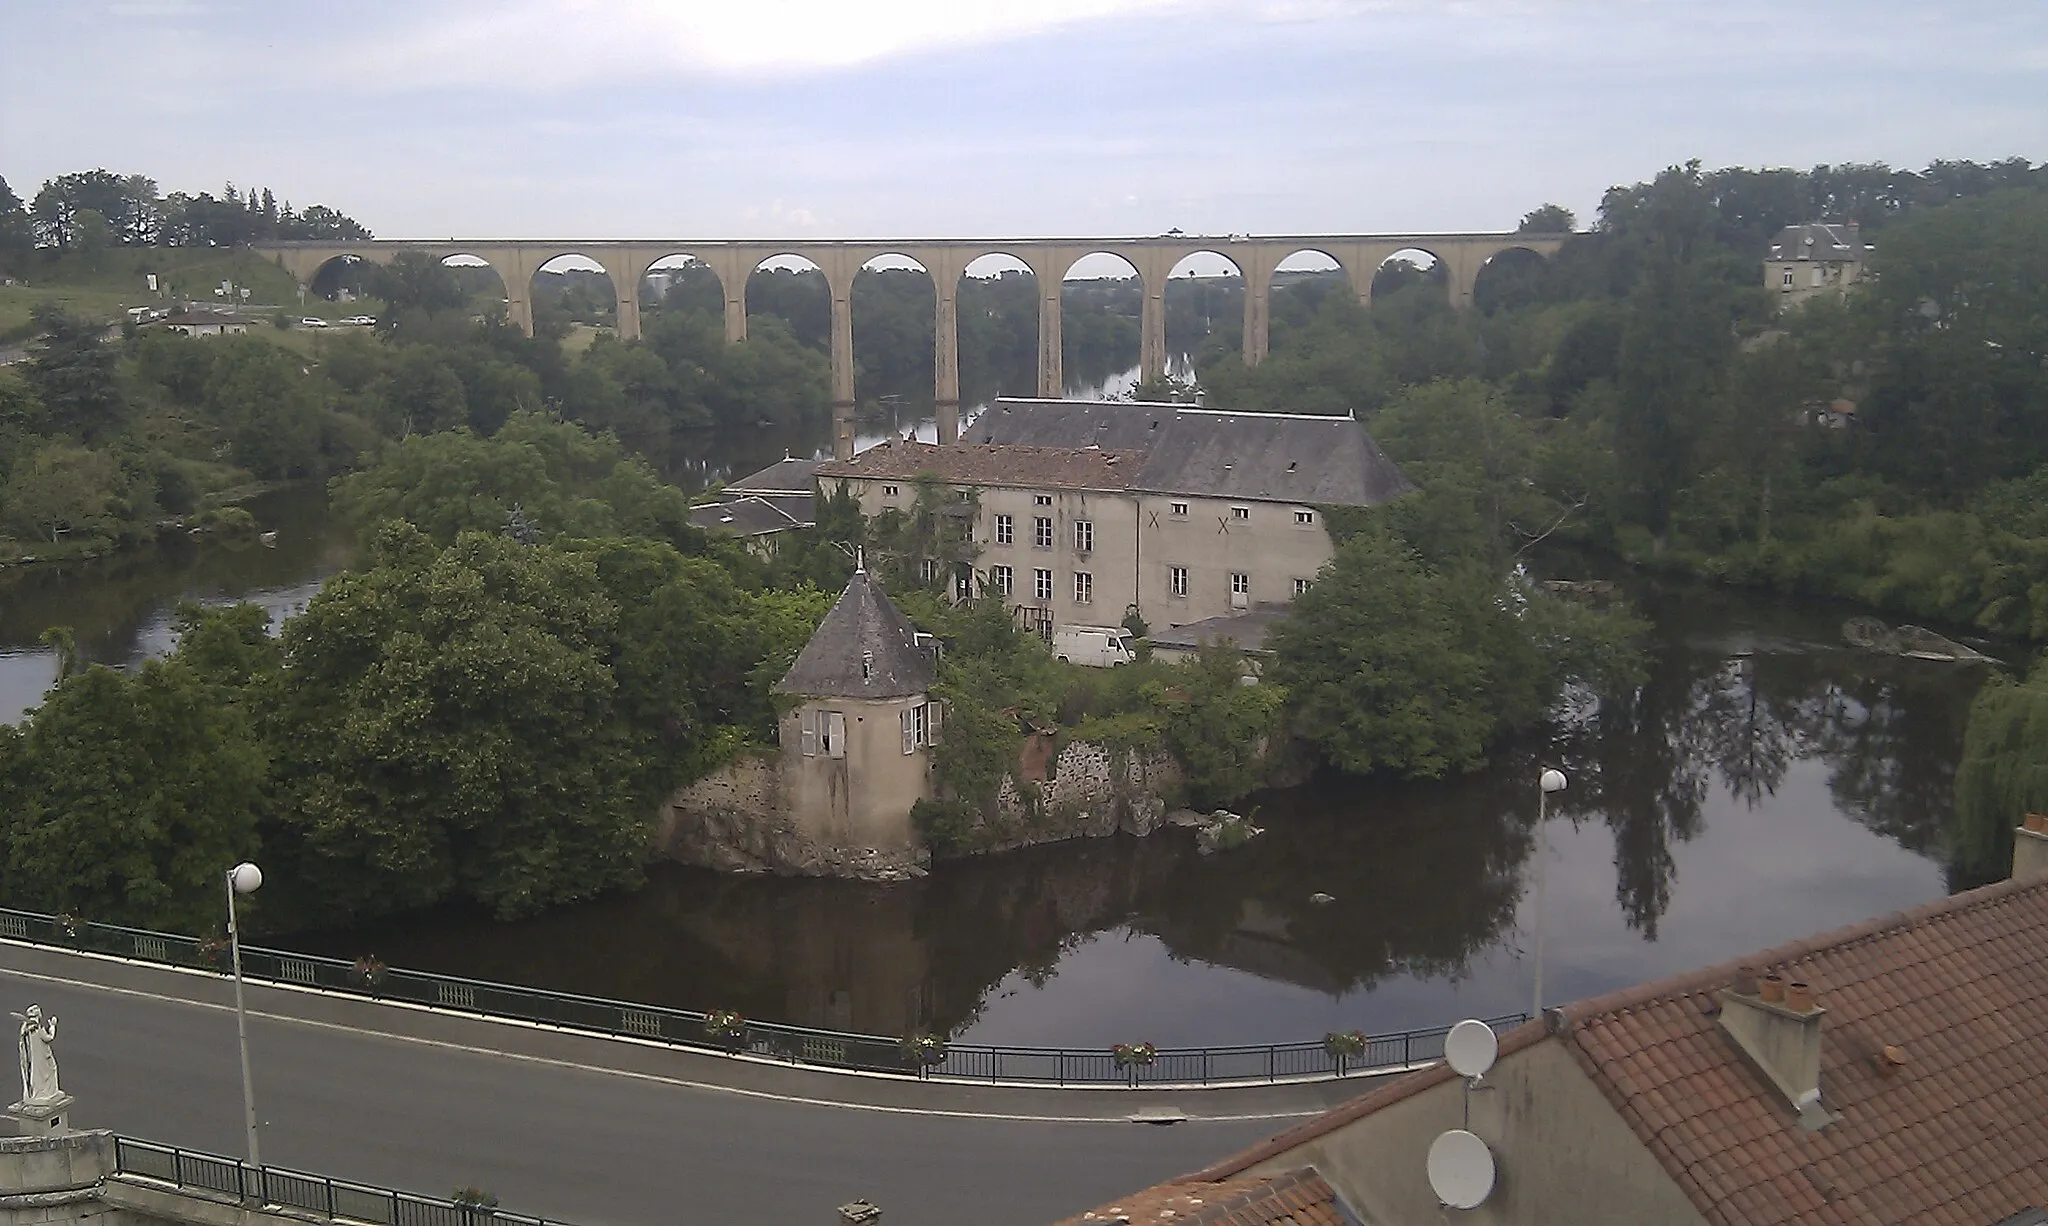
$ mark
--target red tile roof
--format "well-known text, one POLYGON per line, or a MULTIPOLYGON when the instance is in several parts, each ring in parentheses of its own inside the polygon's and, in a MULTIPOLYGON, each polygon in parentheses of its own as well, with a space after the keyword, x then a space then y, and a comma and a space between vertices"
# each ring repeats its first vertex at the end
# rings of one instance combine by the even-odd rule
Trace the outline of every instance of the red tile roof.
POLYGON ((969 444, 940 445, 897 440, 879 444, 847 460, 822 462, 815 470, 817 478, 893 479, 912 480, 926 476, 945 482, 962 484, 1097 490, 1124 490, 1144 459, 1145 452, 1132 450, 969 444))
POLYGON ((1062 1226, 1110 1226, 1121 1223, 1139 1226, 1345 1226, 1349 1219, 1338 1206, 1336 1194, 1315 1170, 1307 1167, 1272 1176, 1244 1176, 1218 1181, 1206 1181, 1192 1177, 1151 1187, 1058 1224, 1062 1226))
MULTIPOLYGON (((2032 1206, 2048 1206, 2048 883, 2007 881, 1667 980, 1553 1010, 1548 1027, 1709 1222, 1748 1226, 1896 1222, 1927 1226, 1989 1226, 2032 1206), (1716 1021, 1717 995, 1745 965, 1811 983, 1827 1012, 1822 1025, 1822 1103, 1837 1119, 1818 1133, 1801 1131, 1793 1108, 1753 1067, 1716 1021), (1903 1061, 1885 1072, 1885 1048, 1896 1048, 1903 1061)), ((1187 1178, 1224 1181, 1455 1075, 1440 1064, 1372 1092, 1187 1178)), ((1547 1038, 1545 1028, 1531 1022, 1502 1037, 1503 1057, 1547 1038)))

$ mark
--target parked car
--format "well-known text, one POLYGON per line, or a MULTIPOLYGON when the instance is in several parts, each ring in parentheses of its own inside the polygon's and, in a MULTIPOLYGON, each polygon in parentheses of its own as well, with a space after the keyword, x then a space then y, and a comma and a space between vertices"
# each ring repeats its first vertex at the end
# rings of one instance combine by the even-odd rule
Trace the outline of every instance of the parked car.
POLYGON ((324 319, 315 317, 304 317, 299 321, 301 327, 308 328, 325 328, 330 326, 328 321, 324 319))
POLYGON ((1060 661, 1094 667, 1110 667, 1132 662, 1136 657, 1130 632, 1121 626, 1055 626, 1051 648, 1060 661))
POLYGON ((359 315, 346 318, 341 322, 348 325, 371 327, 375 325, 377 321, 375 317, 366 315, 359 315))

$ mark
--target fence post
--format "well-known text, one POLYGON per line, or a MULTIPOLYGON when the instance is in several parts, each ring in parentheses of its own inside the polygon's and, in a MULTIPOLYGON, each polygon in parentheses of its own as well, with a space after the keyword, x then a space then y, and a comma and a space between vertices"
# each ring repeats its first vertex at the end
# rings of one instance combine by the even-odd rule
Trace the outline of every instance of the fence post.
POLYGON ((1267 1073, 1269 1082, 1276 1080, 1276 1049, 1269 1044, 1266 1049, 1267 1061, 1267 1073))
POLYGON ((337 1217, 334 1185, 332 1179, 323 1177, 327 1217, 332 1218, 337 1217))

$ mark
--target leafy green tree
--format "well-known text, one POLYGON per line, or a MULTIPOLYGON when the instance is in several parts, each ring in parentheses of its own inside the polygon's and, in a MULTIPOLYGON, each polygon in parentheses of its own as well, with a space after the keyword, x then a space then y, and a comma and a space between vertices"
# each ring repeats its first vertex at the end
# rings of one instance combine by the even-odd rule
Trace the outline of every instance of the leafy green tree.
POLYGON ((33 222, 22 201, 7 184, 4 177, 0 177, 0 273, 18 275, 25 271, 35 243, 33 222))
POLYGON ((206 402, 226 436, 235 462, 261 478, 274 478, 306 474, 319 469, 323 409, 318 392, 296 357, 268 342, 248 337, 223 337, 207 342, 215 347, 205 387, 206 402))
POLYGON ((16 534, 56 542, 69 533, 101 541, 112 540, 119 532, 123 507, 120 496, 124 483, 120 468, 109 454, 54 441, 35 451, 33 458, 15 468, 0 496, 0 511, 16 534))
POLYGON ((1994 676, 1973 701, 1956 778, 1955 808, 1949 852, 1967 875, 1989 881, 2010 873, 2013 829, 2026 813, 2048 810, 2048 670, 2038 664, 2022 682, 1994 676))
POLYGON ((201 933, 218 924, 220 873, 237 861, 257 854, 256 826, 268 771, 265 752, 242 708, 221 702, 192 670, 175 661, 149 661, 133 678, 99 665, 61 680, 21 729, 0 729, 0 829, 5 829, 5 892, 26 905, 114 922, 201 933))
POLYGON ((290 856, 294 886, 340 916, 413 909, 447 898, 468 898, 507 918, 635 882, 642 869, 654 811, 636 791, 630 739, 619 718, 617 682, 607 661, 620 617, 591 557, 470 531, 443 550, 416 529, 401 523, 381 532, 370 568, 337 576, 285 630, 285 653, 291 680, 283 715, 292 732, 284 764, 299 842, 290 856))
POLYGON ((390 364, 381 390, 386 432, 399 437, 438 432, 465 425, 468 417, 468 405, 462 381, 450 367, 440 346, 423 344, 404 345, 390 364))
POLYGON ((82 442, 93 446, 119 430, 127 414, 127 404, 116 379, 117 350, 102 343, 103 324, 70 314, 53 304, 38 304, 31 317, 43 336, 27 366, 27 377, 43 405, 51 429, 70 434, 82 442))
POLYGON ((1546 203, 1524 215, 1517 227, 1517 234, 1566 234, 1576 230, 1576 218, 1571 210, 1553 203, 1546 203))

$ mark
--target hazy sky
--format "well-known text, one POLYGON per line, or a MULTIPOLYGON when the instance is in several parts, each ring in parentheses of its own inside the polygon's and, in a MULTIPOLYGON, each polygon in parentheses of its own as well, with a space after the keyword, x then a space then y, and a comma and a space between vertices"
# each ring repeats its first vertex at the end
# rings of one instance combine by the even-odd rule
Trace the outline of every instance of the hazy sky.
POLYGON ((437 0, 0 0, 0 173, 26 198, 50 175, 97 166, 153 176, 167 192, 269 185, 297 204, 330 203, 385 236, 898 236, 1429 231, 1508 228, 1534 204, 1557 200, 1589 219, 1605 186, 1638 181, 1673 163, 1809 166, 1818 161, 1882 160, 1915 168, 1934 158, 2048 157, 2048 2, 1946 0, 1238 0, 506 0, 468 5, 437 0))

